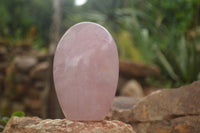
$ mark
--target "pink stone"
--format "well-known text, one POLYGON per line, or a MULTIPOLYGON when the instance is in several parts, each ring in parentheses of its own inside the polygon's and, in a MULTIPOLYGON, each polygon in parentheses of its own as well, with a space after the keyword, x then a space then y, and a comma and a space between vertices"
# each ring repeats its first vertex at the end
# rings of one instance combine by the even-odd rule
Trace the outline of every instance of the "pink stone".
POLYGON ((118 79, 119 67, 119 63, 117 50, 116 45, 111 35, 105 28, 98 24, 90 22, 83 22, 77 24, 73 26, 64 34, 59 43, 56 50, 54 60, 53 68, 54 80, 56 91, 60 105, 63 111, 66 118, 70 120, 93 121, 103 120, 110 108, 116 91, 118 79))

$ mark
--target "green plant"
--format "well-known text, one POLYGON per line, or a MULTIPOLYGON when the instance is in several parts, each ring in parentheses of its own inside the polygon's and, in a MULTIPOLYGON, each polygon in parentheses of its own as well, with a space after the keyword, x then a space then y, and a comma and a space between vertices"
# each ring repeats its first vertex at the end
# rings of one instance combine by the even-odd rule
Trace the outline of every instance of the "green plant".
POLYGON ((15 117, 13 116, 20 117, 24 117, 25 115, 25 113, 21 111, 17 111, 17 112, 12 113, 11 117, 15 117))
POLYGON ((169 80, 171 80, 174 85, 179 86, 183 84, 188 84, 194 81, 199 79, 200 71, 199 67, 200 65, 200 51, 197 50, 196 45, 196 44, 191 42, 188 40, 183 36, 178 39, 174 40, 173 39, 171 40, 165 50, 158 47, 155 48, 155 50, 156 56, 155 61, 160 67, 162 71, 164 76, 167 76, 169 80))
MULTIPOLYGON (((200 72, 199 68, 200 64, 200 53, 196 48, 198 41, 191 40, 188 36, 186 37, 187 32, 189 31, 195 15, 198 11, 199 1, 193 0, 189 1, 185 0, 181 1, 175 1, 171 0, 167 1, 159 1, 157 0, 145 1, 145 4, 137 0, 133 3, 135 3, 135 12, 133 9, 132 12, 136 15, 131 15, 135 21, 133 22, 130 17, 126 19, 128 28, 133 37, 133 42, 137 49, 138 48, 145 61, 149 63, 157 64, 161 68, 162 72, 160 79, 156 79, 163 85, 169 87, 175 87, 179 86, 183 84, 187 84, 199 79, 200 72), (184 7, 185 10, 183 10, 179 7, 184 7), (161 81, 165 79, 165 82, 161 81)), ((191 27, 194 28, 196 24, 191 27)), ((198 23, 198 19, 196 23, 197 25, 198 23)))
POLYGON ((4 117, 0 119, 0 131, 3 131, 4 127, 7 123, 9 119, 9 117, 4 117))

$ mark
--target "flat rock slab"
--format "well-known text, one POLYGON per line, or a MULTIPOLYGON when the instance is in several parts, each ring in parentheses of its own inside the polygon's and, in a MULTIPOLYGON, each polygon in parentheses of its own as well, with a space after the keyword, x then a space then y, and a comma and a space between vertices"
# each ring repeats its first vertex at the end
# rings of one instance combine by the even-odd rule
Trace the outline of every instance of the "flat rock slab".
POLYGON ((159 121, 153 122, 135 123, 133 125, 133 129, 138 133, 200 133, 200 115, 198 116, 192 116, 178 117, 174 119, 159 121))
POLYGON ((116 120, 110 121, 105 120, 96 122, 85 122, 71 121, 64 119, 57 119, 51 120, 53 119, 47 119, 43 120, 37 117, 12 117, 7 124, 3 133, 135 133, 130 125, 124 123, 116 120))
POLYGON ((120 61, 119 64, 119 73, 124 76, 128 78, 143 78, 151 76, 156 76, 160 74, 160 71, 157 67, 153 66, 149 66, 145 64, 133 62, 128 60, 126 61, 120 61))

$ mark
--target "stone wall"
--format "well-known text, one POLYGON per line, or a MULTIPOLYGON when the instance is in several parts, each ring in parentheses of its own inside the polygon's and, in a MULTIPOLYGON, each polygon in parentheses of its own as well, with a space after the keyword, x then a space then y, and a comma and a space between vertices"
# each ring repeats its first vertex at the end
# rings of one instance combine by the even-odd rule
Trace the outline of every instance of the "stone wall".
POLYGON ((27 115, 36 115, 41 117, 45 117, 45 109, 44 98, 43 96, 45 92, 46 83, 49 64, 47 61, 47 54, 40 52, 34 50, 31 45, 25 42, 22 42, 18 44, 12 45, 7 42, 2 42, 1 40, 0 45, 0 58, 1 62, 0 67, 0 116, 8 116, 12 113, 16 111, 23 111, 27 113, 27 115))

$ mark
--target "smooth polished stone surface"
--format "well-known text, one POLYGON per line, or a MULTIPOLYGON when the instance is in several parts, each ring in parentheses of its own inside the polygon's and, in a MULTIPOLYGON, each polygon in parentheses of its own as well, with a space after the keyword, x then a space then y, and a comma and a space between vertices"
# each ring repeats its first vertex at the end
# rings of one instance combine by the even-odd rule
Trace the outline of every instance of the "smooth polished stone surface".
POLYGON ((73 26, 64 34, 59 43, 55 52, 53 68, 54 80, 57 96, 62 109, 66 118, 71 120, 94 121, 103 120, 105 116, 108 112, 111 106, 116 90, 117 86, 119 69, 119 65, 118 54, 115 42, 110 34, 105 28, 98 24, 90 22, 83 22, 77 24, 73 26))

